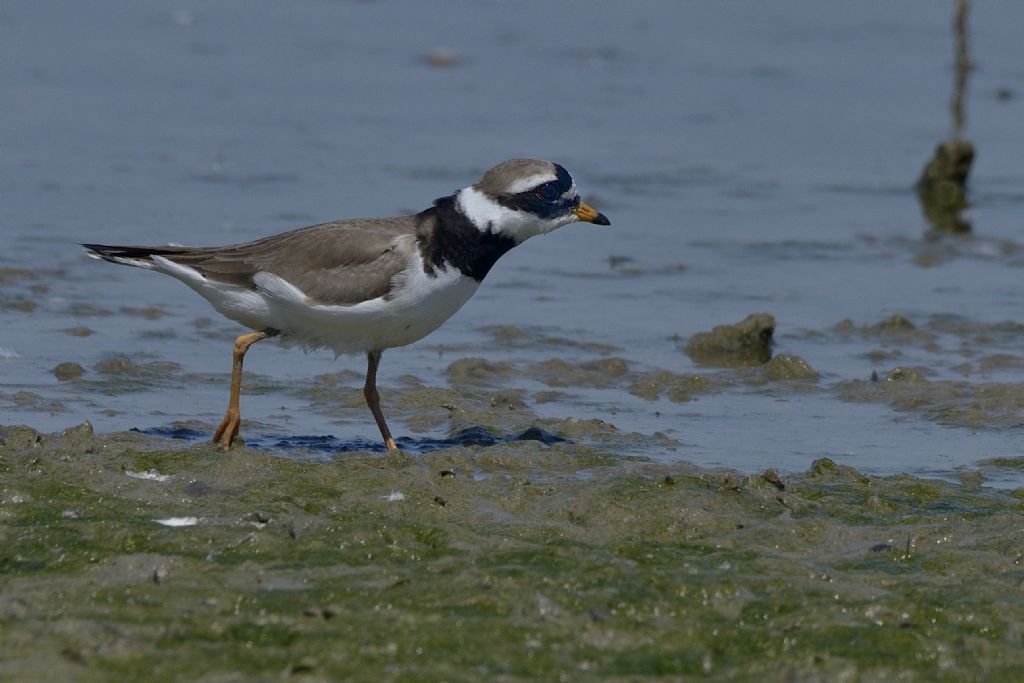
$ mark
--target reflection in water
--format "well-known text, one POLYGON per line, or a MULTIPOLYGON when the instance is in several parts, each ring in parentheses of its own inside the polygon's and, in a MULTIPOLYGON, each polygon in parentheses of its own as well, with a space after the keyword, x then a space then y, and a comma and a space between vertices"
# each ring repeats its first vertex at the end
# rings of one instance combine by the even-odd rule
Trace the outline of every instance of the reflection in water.
MULTIPOLYGON (((471 427, 459 431, 448 438, 421 438, 401 437, 396 440, 402 451, 427 453, 457 446, 491 446, 496 444, 524 441, 537 441, 547 445, 571 442, 567 439, 537 427, 532 427, 515 434, 496 435, 482 427, 471 427)), ((267 435, 262 438, 251 439, 247 444, 251 447, 290 451, 295 449, 332 453, 359 451, 387 452, 381 440, 340 440, 332 435, 267 435)), ((209 440, 209 433, 180 426, 141 429, 133 427, 130 431, 173 439, 202 442, 209 440)))
POLYGON ((966 195, 966 183, 974 156, 974 146, 965 139, 955 138, 938 144, 933 156, 926 165, 917 184, 917 191, 924 215, 933 229, 940 232, 959 233, 971 233, 971 223, 961 216, 961 211, 969 206, 966 195))
POLYGON ((952 124, 952 138, 939 144, 932 158, 925 166, 917 184, 917 190, 923 213, 934 230, 942 232, 966 233, 971 231, 971 223, 960 215, 962 210, 967 208, 966 184, 975 153, 972 143, 962 137, 965 122, 964 105, 968 73, 972 66, 969 54, 966 29, 969 0, 957 0, 953 23, 957 55, 954 91, 951 101, 952 124))

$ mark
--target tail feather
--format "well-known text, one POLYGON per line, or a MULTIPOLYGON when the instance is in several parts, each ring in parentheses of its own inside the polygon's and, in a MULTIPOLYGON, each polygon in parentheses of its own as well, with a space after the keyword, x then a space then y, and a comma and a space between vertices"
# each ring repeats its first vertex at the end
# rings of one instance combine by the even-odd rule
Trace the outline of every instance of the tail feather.
POLYGON ((172 247, 153 247, 131 246, 88 244, 81 244, 86 253, 90 258, 102 259, 114 263, 151 269, 157 266, 152 256, 165 256, 178 253, 179 249, 172 247))

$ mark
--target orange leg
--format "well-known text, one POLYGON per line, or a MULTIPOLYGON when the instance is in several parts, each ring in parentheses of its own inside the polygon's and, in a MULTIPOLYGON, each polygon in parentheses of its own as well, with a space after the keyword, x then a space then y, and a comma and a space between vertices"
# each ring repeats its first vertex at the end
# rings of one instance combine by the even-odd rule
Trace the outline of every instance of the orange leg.
POLYGON ((393 439, 380 407, 379 396, 376 386, 376 375, 382 353, 378 351, 371 351, 367 353, 368 365, 364 389, 364 397, 377 423, 386 446, 389 451, 397 451, 398 447, 393 439))
POLYGON ((240 416, 239 400, 244 356, 251 345, 269 336, 267 332, 260 331, 242 335, 237 338, 234 344, 231 390, 228 409, 213 438, 214 443, 220 442, 220 449, 226 451, 230 448, 232 442, 239 432, 240 416))

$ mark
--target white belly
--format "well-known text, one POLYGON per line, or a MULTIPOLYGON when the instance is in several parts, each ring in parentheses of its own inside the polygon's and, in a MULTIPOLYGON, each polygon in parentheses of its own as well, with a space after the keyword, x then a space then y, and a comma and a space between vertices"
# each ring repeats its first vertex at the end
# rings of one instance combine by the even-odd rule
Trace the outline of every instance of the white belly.
POLYGON ((271 305, 274 322, 270 326, 282 331, 282 343, 299 345, 306 349, 329 348, 339 354, 391 348, 411 344, 432 332, 460 309, 477 290, 479 283, 456 270, 438 271, 436 277, 430 278, 418 267, 415 275, 407 280, 396 296, 390 299, 379 298, 351 306, 299 305, 271 305))
POLYGON ((434 278, 425 274, 416 257, 411 272, 391 299, 379 298, 352 305, 326 305, 311 303, 303 292, 278 276, 265 272, 258 273, 254 278, 256 290, 208 281, 192 269, 174 264, 169 267, 161 262, 157 268, 182 280, 209 301, 221 314, 255 330, 272 328, 280 331, 280 342, 286 345, 297 345, 307 350, 327 348, 338 354, 363 352, 407 345, 426 336, 459 310, 477 290, 479 283, 454 268, 438 269, 434 278))

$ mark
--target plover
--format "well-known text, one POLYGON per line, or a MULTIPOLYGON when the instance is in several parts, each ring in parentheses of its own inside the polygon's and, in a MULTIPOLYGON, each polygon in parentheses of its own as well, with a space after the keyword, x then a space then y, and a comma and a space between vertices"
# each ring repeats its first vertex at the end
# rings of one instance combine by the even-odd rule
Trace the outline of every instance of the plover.
POLYGON ((310 226, 247 243, 215 247, 82 245, 90 257, 161 272, 180 280, 204 297, 218 312, 254 331, 239 336, 234 344, 229 406, 212 440, 227 451, 240 428, 239 398, 244 355, 254 343, 269 338, 308 350, 327 348, 338 354, 364 352, 368 360, 363 394, 389 451, 397 449, 380 407, 376 378, 383 350, 412 344, 437 328, 465 304, 501 255, 529 238, 577 221, 609 226, 608 218, 582 202, 572 178, 563 166, 549 161, 513 159, 491 168, 474 184, 442 198, 418 214, 386 218, 350 219, 310 226))

